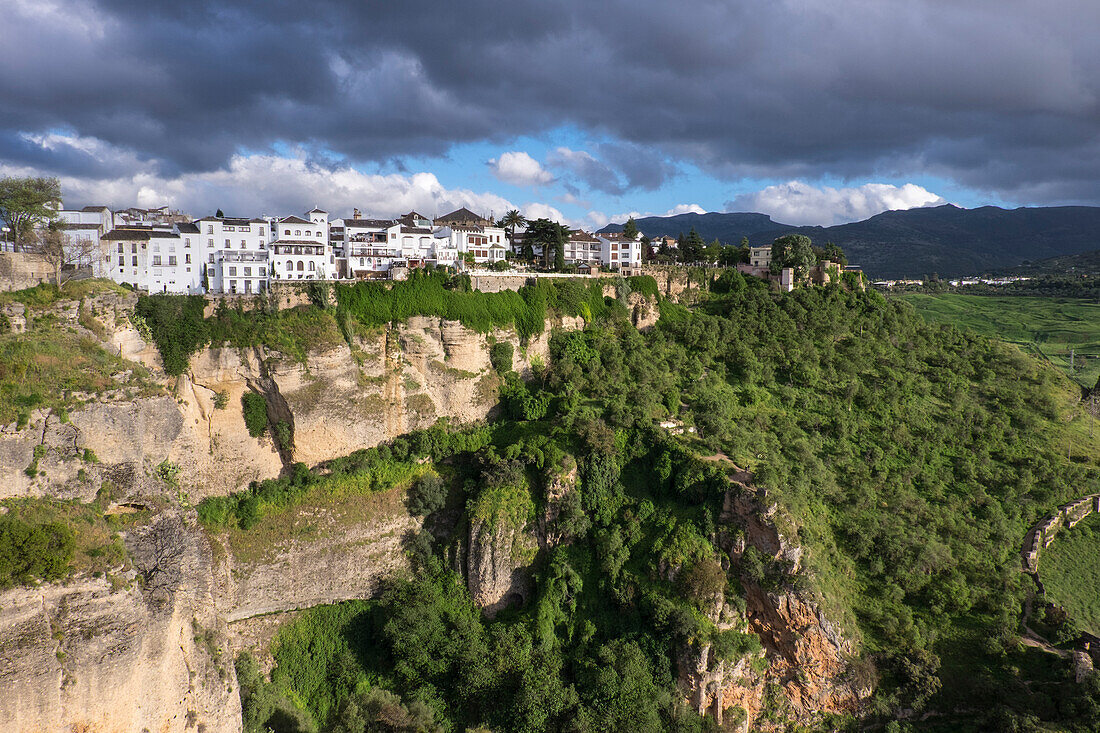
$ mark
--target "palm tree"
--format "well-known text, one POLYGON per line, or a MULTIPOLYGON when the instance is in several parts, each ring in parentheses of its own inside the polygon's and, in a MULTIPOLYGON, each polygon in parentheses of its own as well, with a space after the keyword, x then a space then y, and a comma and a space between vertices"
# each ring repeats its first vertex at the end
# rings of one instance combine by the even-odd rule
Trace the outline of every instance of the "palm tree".
POLYGON ((510 248, 514 250, 514 236, 516 228, 524 226, 528 223, 526 219, 518 210, 514 209, 505 213, 500 222, 505 229, 508 237, 510 248))

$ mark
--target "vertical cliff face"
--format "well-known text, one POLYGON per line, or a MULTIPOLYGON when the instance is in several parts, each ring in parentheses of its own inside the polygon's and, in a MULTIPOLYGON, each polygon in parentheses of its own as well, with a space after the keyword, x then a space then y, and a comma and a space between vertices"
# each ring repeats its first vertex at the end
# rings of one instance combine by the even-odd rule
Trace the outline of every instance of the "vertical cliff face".
POLYGON ((201 534, 177 511, 165 513, 126 539, 135 563, 130 585, 114 588, 108 580, 86 578, 64 584, 4 591, 0 599, 0 730, 16 732, 61 731, 240 731, 240 707, 234 671, 226 649, 224 625, 213 612, 209 548, 201 534))
MULTIPOLYGON (((498 402, 499 378, 489 363, 489 338, 516 345, 515 369, 529 376, 533 362, 548 361, 549 330, 521 347, 514 331, 477 334, 458 323, 434 317, 415 317, 400 326, 379 328, 368 336, 357 337, 354 350, 346 345, 310 354, 304 363, 258 348, 206 348, 192 358, 189 372, 175 380, 166 380, 171 396, 129 398, 120 392, 89 397, 89 403, 68 415, 68 423, 50 412, 34 412, 27 426, 0 426, 0 497, 57 495, 93 497, 102 479, 112 475, 136 486, 165 459, 179 467, 179 484, 194 500, 243 488, 250 482, 278 476, 289 462, 321 463, 432 424, 443 416, 459 423, 485 419, 498 402), (283 446, 274 427, 258 438, 249 435, 243 419, 240 400, 246 392, 261 392, 267 400, 273 424, 284 423, 289 445, 283 446), (42 476, 27 476, 37 448, 46 451, 36 465, 42 476), (82 460, 89 448, 99 463, 82 460)), ((123 317, 103 307, 98 311, 114 329, 107 332, 105 346, 157 368, 157 356, 123 317)), ((581 320, 568 318, 556 325, 568 329, 583 327, 581 320)))
MULTIPOLYGON (((787 721, 810 726, 825 713, 856 713, 873 691, 856 683, 849 667, 856 651, 854 645, 827 616, 811 593, 782 583, 774 590, 767 590, 738 570, 742 556, 750 546, 764 558, 782 562, 794 575, 800 571, 803 550, 784 537, 774 522, 776 507, 768 505, 764 494, 736 480, 725 498, 720 524, 736 532, 722 534, 719 539, 731 572, 736 572, 745 591, 745 612, 738 622, 759 637, 767 668, 747 657, 734 664, 716 662, 707 646, 684 650, 678 663, 680 684, 697 710, 722 719, 723 711, 736 707, 744 711, 741 730, 784 730, 787 721), (774 718, 762 719, 758 716, 768 706, 779 711, 774 718), (778 699, 767 700, 769 685, 782 692, 778 699)), ((721 630, 739 615, 726 608, 717 607, 711 618, 721 630)), ((742 472, 734 478, 749 481, 749 474, 742 472)))

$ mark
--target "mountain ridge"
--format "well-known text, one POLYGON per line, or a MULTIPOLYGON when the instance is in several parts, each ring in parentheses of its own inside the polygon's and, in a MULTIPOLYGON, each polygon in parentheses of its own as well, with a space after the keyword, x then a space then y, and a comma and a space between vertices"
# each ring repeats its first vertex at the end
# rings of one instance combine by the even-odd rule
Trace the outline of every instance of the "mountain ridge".
MULTIPOLYGON (((1002 208, 988 205, 970 210, 946 203, 942 206, 886 211, 860 221, 830 226, 796 226, 774 221, 769 215, 752 212, 712 212, 705 214, 689 213, 666 217, 644 217, 635 220, 639 230, 650 236, 676 236, 693 228, 708 242, 716 238, 724 243, 737 245, 744 237, 753 245, 764 245, 785 234, 804 234, 820 245, 830 240, 844 249, 851 264, 861 265, 871 277, 919 277, 935 273, 946 276, 973 274, 1017 266, 1024 262, 1083 253, 1100 248, 1100 207, 1076 206, 1002 208)), ((622 225, 610 224, 599 231, 621 231, 622 225)))

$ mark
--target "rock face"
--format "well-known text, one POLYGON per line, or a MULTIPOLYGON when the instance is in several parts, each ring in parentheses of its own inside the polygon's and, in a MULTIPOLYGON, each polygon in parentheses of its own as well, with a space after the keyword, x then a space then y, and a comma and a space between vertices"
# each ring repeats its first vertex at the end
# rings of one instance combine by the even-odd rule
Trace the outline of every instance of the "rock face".
POLYGON ((536 549, 535 539, 521 527, 512 526, 505 522, 493 523, 479 519, 470 523, 466 564, 467 584, 473 601, 490 619, 506 606, 522 604, 529 594, 530 579, 527 570, 536 549))
MULTIPOLYGON (((718 663, 708 656, 710 647, 684 651, 678 661, 680 686, 700 713, 709 713, 721 722, 724 711, 736 706, 746 712, 741 730, 773 730, 772 723, 757 720, 758 713, 764 709, 767 686, 772 683, 782 690, 783 717, 802 725, 812 725, 825 713, 856 713, 873 690, 859 688, 849 673, 849 660, 855 656, 855 649, 807 592, 786 588, 768 592, 744 575, 740 579, 746 593, 745 628, 759 636, 767 662, 767 672, 754 671, 751 656, 734 664, 718 663)), ((725 499, 720 521, 723 526, 737 528, 737 536, 725 535, 719 541, 732 568, 748 547, 753 547, 765 557, 780 561, 794 573, 799 572, 803 550, 784 537, 773 520, 777 508, 767 502, 765 494, 744 484, 750 477, 745 472, 737 472, 725 499)), ((715 609, 711 619, 722 630, 738 615, 721 605, 715 609)))
POLYGON ((240 705, 232 663, 225 651, 225 626, 214 616, 210 580, 210 552, 203 536, 177 512, 168 512, 144 530, 127 539, 140 581, 116 590, 106 579, 89 579, 31 589, 13 589, 0 595, 0 730, 13 732, 64 731, 240 731, 240 705))
MULTIPOLYGON (((436 317, 415 317, 400 326, 383 328, 356 340, 354 351, 346 345, 309 355, 304 364, 262 349, 206 348, 194 356, 188 373, 170 382, 174 395, 119 401, 97 401, 71 413, 68 424, 47 413, 35 413, 26 427, 0 426, 0 497, 58 495, 91 498, 104 478, 116 476, 135 486, 165 459, 179 467, 178 484, 195 500, 244 488, 249 482, 278 476, 289 462, 300 461, 313 465, 433 424, 438 418, 447 417, 458 423, 484 419, 497 404, 500 379, 490 366, 488 336, 436 317), (290 446, 278 446, 274 429, 256 439, 249 435, 243 419, 240 400, 247 391, 265 394, 270 413, 289 426, 290 446), (27 476, 38 445, 46 445, 46 454, 37 465, 43 476, 27 476), (85 449, 92 449, 100 464, 81 462, 85 449)), ((124 296, 122 302, 100 303, 94 308, 108 335, 106 346, 159 370, 159 359, 126 320, 124 296)), ((515 369, 529 376, 533 363, 549 360, 549 326, 521 350, 515 332, 498 330, 491 337, 515 345, 515 369)), ((584 327, 580 319, 567 318, 557 325, 568 330, 584 327)), ((76 307, 63 310, 75 320, 76 307)))
POLYGON ((264 615, 374 596, 384 575, 409 565, 401 545, 406 534, 419 528, 419 522, 407 514, 402 503, 404 491, 393 490, 387 493, 349 500, 351 507, 309 508, 288 512, 277 519, 286 524, 276 530, 282 538, 270 545, 263 545, 264 538, 247 533, 223 533, 215 538, 216 565, 215 569, 216 603, 219 613, 231 624, 264 615))

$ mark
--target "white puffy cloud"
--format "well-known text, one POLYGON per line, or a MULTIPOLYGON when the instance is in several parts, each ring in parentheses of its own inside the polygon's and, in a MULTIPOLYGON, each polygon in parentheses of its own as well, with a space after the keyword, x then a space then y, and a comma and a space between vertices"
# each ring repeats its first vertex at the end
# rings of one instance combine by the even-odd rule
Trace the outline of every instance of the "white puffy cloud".
POLYGON ((553 182, 554 176, 549 172, 542 168, 541 164, 524 151, 510 151, 502 154, 497 158, 489 159, 488 165, 493 175, 503 182, 518 186, 534 186, 547 184, 553 182))
POLYGON ((856 187, 835 188, 831 187, 816 187, 801 181, 796 180, 781 184, 769 186, 759 191, 737 195, 733 200, 725 203, 728 211, 750 211, 768 214, 777 221, 794 225, 831 225, 861 220, 888 210, 907 209, 945 203, 943 198, 915 184, 896 185, 876 183, 869 183, 856 187))
POLYGON ((707 213, 706 209, 697 204, 679 204, 668 210, 664 215, 666 216, 670 216, 687 213, 692 213, 703 214, 707 213))
MULTIPOLYGON (((393 217, 414 209, 429 215, 442 214, 463 206, 478 213, 499 215, 515 206, 505 198, 489 192, 477 192, 463 188, 447 188, 431 173, 377 175, 364 173, 349 167, 327 167, 300 157, 284 157, 272 155, 236 155, 227 167, 209 172, 189 173, 170 178, 146 170, 113 178, 60 177, 65 205, 104 204, 115 207, 169 205, 194 215, 203 215, 220 208, 232 215, 285 214, 300 211, 319 205, 337 214, 349 213, 354 206, 371 216, 393 217)), ((42 171, 25 167, 0 165, 0 175, 43 175, 42 171)), ((526 210, 554 212, 561 219, 561 212, 541 204, 528 204, 526 210)))

